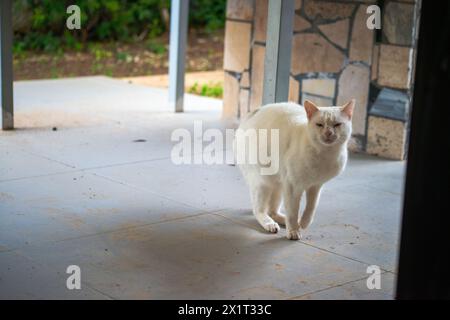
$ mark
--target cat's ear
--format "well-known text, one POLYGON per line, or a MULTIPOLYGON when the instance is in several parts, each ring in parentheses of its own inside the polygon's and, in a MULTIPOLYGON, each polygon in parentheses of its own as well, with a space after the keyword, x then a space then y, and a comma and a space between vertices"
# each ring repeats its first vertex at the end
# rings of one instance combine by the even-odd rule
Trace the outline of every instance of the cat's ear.
POLYGON ((318 111, 319 111, 318 107, 312 102, 308 100, 305 100, 304 103, 304 107, 306 111, 308 120, 310 120, 314 114, 318 111))
POLYGON ((352 118, 353 112, 355 105, 355 99, 353 99, 347 103, 343 106, 341 108, 341 112, 349 118, 350 121, 352 118))

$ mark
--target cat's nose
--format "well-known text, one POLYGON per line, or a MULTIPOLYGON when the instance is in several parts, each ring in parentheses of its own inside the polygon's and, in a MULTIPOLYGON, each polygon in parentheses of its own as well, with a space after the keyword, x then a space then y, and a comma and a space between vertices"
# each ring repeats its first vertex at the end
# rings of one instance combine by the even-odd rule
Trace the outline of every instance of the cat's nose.
POLYGON ((333 134, 331 130, 326 130, 325 132, 325 136, 328 137, 329 137, 333 134))

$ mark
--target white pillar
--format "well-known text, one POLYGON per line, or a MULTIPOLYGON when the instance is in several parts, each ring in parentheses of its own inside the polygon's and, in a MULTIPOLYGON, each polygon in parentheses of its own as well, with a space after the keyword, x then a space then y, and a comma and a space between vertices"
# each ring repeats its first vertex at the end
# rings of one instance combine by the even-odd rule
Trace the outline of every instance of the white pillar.
POLYGON ((295 0, 269 0, 266 43, 264 70, 263 93, 263 104, 278 102, 283 102, 288 100, 289 86, 289 80, 291 61, 292 39, 293 33, 294 5, 295 0))
POLYGON ((169 103, 175 110, 175 112, 183 112, 184 87, 186 48, 188 24, 189 0, 171 0, 170 30, 169 64, 169 103))

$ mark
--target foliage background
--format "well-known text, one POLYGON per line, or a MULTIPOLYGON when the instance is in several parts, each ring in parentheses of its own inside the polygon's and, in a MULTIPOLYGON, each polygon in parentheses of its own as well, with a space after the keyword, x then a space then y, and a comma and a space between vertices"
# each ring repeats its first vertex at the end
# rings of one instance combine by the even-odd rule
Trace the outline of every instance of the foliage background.
MULTIPOLYGON (((113 41, 134 42, 152 39, 162 35, 168 30, 169 24, 170 0, 80 0, 76 1, 56 0, 13 0, 14 51, 17 53, 27 50, 53 52, 67 49, 80 50, 84 48, 87 42, 109 42, 113 41), (81 10, 81 30, 67 30, 66 25, 66 20, 68 16, 65 9, 72 4, 77 4, 81 10)), ((208 33, 224 27, 226 0, 190 0, 190 8, 189 12, 190 28, 202 29, 208 33)))

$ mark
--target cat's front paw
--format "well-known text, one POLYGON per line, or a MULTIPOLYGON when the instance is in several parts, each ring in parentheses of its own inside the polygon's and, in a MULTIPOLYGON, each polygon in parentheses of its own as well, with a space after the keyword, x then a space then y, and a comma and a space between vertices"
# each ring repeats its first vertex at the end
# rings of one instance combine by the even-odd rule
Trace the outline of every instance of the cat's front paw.
POLYGON ((278 223, 272 222, 268 222, 270 223, 265 223, 263 226, 265 230, 271 233, 277 233, 280 229, 278 223))
POLYGON ((299 230, 289 230, 291 231, 287 231, 287 239, 292 240, 300 240, 301 238, 301 234, 299 230))

